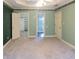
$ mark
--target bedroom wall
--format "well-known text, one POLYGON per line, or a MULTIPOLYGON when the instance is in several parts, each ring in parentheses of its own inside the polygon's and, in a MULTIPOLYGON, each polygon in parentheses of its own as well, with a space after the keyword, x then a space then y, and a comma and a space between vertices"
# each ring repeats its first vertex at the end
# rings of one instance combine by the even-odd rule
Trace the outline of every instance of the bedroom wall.
POLYGON ((37 22, 36 24, 37 20, 38 12, 41 12, 45 13, 45 36, 51 36, 55 35, 55 22, 54 15, 54 11, 50 10, 40 10, 42 11, 36 10, 14 10, 14 12, 19 13, 24 12, 24 13, 28 12, 29 14, 29 36, 36 36, 36 33, 37 29, 36 31, 37 26, 37 22))
MULTIPOLYGON (((55 22, 54 15, 54 11, 41 11, 45 13, 45 36, 53 36, 55 33, 55 22)), ((37 22, 36 24, 37 17, 37 13, 40 11, 36 11, 32 10, 34 11, 29 11, 29 35, 31 36, 35 36, 36 34, 36 30, 37 22)))
POLYGON ((3 4, 3 45, 7 43, 10 39, 12 36, 12 21, 11 16, 12 18, 11 13, 12 15, 12 9, 5 4, 3 4))
POLYGON ((45 11, 46 15, 45 24, 45 28, 46 32, 45 30, 46 36, 51 36, 55 35, 55 22, 54 11, 45 11))
POLYGON ((36 34, 36 19, 37 21, 36 16, 36 11, 28 11, 29 13, 29 36, 35 36, 36 34))
POLYGON ((62 39, 69 43, 73 45, 75 45, 75 3, 74 2, 70 4, 59 9, 54 12, 59 11, 63 12, 62 13, 62 39))

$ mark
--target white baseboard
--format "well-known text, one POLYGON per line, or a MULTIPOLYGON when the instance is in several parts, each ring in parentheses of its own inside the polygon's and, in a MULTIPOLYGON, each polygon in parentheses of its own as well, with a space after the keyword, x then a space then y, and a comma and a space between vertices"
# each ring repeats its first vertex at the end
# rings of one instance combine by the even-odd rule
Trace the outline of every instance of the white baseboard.
POLYGON ((62 39, 59 39, 67 45, 74 49, 75 49, 75 46, 62 39))
POLYGON ((37 36, 28 36, 28 38, 35 38, 37 36))
POLYGON ((44 36, 47 37, 56 37, 56 35, 50 35, 48 36, 44 36))
POLYGON ((3 47, 4 48, 11 42, 11 38, 3 47))
MULTIPOLYGON (((44 36, 47 37, 56 37, 56 35, 50 35, 48 36, 44 36)), ((35 36, 27 36, 30 38, 35 38, 37 36, 33 35, 35 36)))

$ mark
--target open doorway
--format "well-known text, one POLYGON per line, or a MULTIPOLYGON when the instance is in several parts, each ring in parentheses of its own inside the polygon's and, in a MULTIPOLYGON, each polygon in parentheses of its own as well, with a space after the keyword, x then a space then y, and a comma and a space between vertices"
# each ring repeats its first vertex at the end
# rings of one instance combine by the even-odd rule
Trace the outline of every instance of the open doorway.
POLYGON ((37 29, 37 37, 41 38, 44 37, 45 33, 44 28, 44 22, 45 24, 44 20, 45 22, 45 18, 44 14, 40 13, 38 15, 38 19, 37 24, 38 22, 37 29))

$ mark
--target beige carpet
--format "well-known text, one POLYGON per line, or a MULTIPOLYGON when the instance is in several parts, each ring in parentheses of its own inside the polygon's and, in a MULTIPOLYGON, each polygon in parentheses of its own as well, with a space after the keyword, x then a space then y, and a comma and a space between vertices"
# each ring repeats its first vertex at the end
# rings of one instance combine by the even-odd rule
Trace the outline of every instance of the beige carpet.
POLYGON ((3 55, 4 59, 75 59, 75 50, 71 48, 56 38, 46 38, 39 40, 41 39, 33 39, 19 38, 21 39, 14 40, 7 45, 4 49, 4 54, 3 55))

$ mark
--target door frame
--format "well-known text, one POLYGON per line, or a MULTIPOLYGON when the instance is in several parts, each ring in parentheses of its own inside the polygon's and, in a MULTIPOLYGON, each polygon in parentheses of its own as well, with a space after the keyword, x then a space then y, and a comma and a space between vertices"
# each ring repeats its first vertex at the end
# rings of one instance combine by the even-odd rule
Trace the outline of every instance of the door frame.
MULTIPOLYGON (((38 27, 38 18, 39 14, 40 14, 44 15, 45 18, 45 16, 45 12, 41 11, 37 11, 36 16, 36 35, 37 37, 38 27)), ((45 36, 45 19, 44 20, 44 28, 43 26, 44 32, 44 38, 45 36)))
POLYGON ((16 39, 20 37, 20 18, 19 17, 20 15, 19 13, 12 13, 12 38, 13 40, 16 39), (18 20, 19 23, 17 23, 17 27, 16 27, 16 23, 17 21, 15 21, 15 19, 18 20), (14 28, 16 28, 14 29, 14 28), (17 28, 18 27, 18 28, 17 28), (17 31, 16 31, 17 30, 17 31))
POLYGON ((55 12, 55 30, 56 36, 58 39, 62 39, 62 16, 62 11, 59 11, 55 12), (59 14, 61 15, 60 18, 61 16, 61 21, 60 19, 61 23, 59 24, 61 27, 60 26, 61 30, 59 29, 61 32, 59 36, 57 33, 57 26, 56 28, 57 20, 56 21, 57 17, 56 19, 58 13, 59 14))

